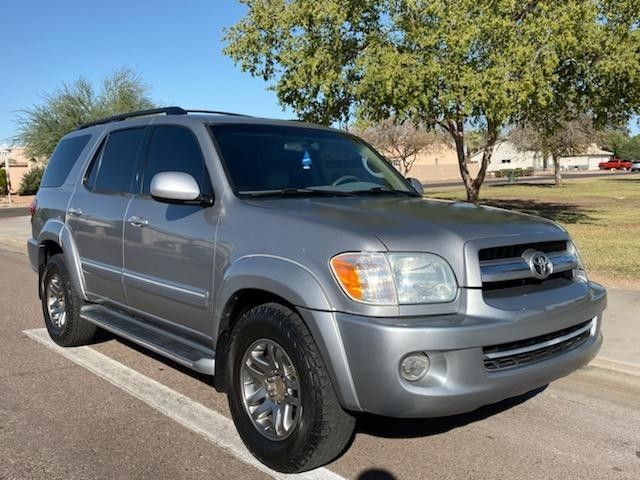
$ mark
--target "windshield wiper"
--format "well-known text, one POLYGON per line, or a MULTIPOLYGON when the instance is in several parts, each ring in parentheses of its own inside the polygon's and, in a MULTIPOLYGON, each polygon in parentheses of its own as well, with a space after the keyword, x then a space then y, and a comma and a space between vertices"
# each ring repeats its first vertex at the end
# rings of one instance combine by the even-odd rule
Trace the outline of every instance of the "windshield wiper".
POLYGON ((244 192, 238 192, 242 195, 245 195, 249 197, 290 196, 353 196, 354 193, 345 191, 309 188, 285 188, 283 189, 271 190, 244 192))
POLYGON ((408 191, 393 189, 387 187, 381 186, 373 187, 369 189, 351 191, 351 193, 356 194, 381 194, 388 195, 386 194, 409 196, 420 196, 417 192, 415 193, 408 191))

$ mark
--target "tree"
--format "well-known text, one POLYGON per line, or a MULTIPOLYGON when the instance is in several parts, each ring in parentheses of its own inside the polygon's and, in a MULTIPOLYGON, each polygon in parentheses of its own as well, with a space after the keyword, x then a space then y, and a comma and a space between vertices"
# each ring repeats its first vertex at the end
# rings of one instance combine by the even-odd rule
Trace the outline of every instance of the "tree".
POLYGON ((562 186, 562 178, 559 160, 563 157, 576 155, 584 153, 599 137, 599 132, 595 129, 592 119, 586 116, 582 116, 576 119, 559 123, 554 122, 553 128, 549 128, 544 124, 530 124, 518 127, 510 132, 509 138, 518 149, 541 152, 545 156, 550 156, 554 166, 555 185, 562 186))
POLYGON ((639 42, 637 0, 551 0, 546 2, 503 0, 241 0, 249 7, 246 16, 226 32, 226 52, 244 71, 268 81, 281 103, 294 109, 303 119, 324 123, 348 123, 352 115, 375 122, 390 118, 444 129, 455 143, 460 171, 469 201, 476 202, 496 142, 503 128, 551 108, 560 94, 567 94, 579 113, 592 109, 599 119, 615 113, 622 117, 637 109, 640 98, 639 58, 636 53, 639 42), (469 160, 467 135, 470 128, 484 132, 483 153, 477 178, 472 178, 467 165, 469 160))
POLYGON ((603 139, 603 148, 612 152, 613 152, 614 156, 626 160, 640 160, 640 134, 630 138, 626 130, 617 129, 613 129, 606 132, 603 139))
POLYGON ((369 126, 354 132, 378 149, 387 159, 398 162, 401 175, 405 176, 409 173, 415 162, 418 155, 428 147, 442 142, 438 135, 423 128, 419 128, 407 122, 403 123, 397 123, 390 119, 369 126))
POLYGON ((33 167, 23 175, 20 186, 18 190, 18 195, 35 195, 39 188, 44 171, 44 167, 42 165, 33 167))
POLYGON ((0 195, 6 195, 8 192, 8 184, 7 180, 6 171, 4 168, 4 166, 0 166, 0 195))
POLYGON ((82 77, 71 83, 66 83, 52 93, 44 95, 43 102, 21 111, 17 121, 18 132, 14 140, 16 144, 25 145, 27 156, 48 158, 61 138, 66 134, 87 122, 108 116, 153 107, 153 103, 148 96, 148 86, 144 84, 138 74, 129 69, 121 69, 105 77, 97 94, 91 83, 82 77))

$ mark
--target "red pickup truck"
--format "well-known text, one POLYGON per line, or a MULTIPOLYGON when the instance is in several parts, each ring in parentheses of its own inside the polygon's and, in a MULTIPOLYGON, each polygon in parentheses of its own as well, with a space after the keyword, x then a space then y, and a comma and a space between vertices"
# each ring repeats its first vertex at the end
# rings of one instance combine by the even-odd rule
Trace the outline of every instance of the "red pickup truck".
POLYGON ((625 160, 617 158, 613 158, 607 161, 599 163, 599 169, 604 170, 630 170, 633 166, 632 162, 625 160))

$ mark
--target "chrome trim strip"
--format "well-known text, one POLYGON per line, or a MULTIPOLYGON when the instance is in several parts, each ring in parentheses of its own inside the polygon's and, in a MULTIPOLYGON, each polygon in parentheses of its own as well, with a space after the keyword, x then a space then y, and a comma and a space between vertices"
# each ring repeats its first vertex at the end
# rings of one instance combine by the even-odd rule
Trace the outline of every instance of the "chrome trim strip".
POLYGON ((135 274, 125 269, 122 273, 124 277, 128 278, 159 287, 169 289, 188 295, 196 296, 196 297, 204 299, 208 299, 208 292, 199 291, 176 285, 158 281, 146 276, 143 276, 139 274, 135 274))
POLYGON ((209 292, 205 291, 192 289, 182 286, 159 281, 153 278, 132 272, 125 269, 120 269, 98 262, 84 258, 81 259, 83 268, 93 269, 102 272, 107 272, 110 274, 121 276, 125 284, 125 292, 127 287, 132 288, 139 288, 156 295, 166 295, 178 301, 202 308, 207 308, 209 299, 209 292), (166 292, 159 292, 163 288, 166 292), (125 280, 130 280, 129 285, 125 280))
POLYGON ((566 334, 548 341, 525 347, 499 352, 484 354, 484 358, 489 359, 497 359, 537 350, 555 345, 580 335, 583 333, 592 329, 593 324, 597 317, 594 317, 588 324, 577 330, 568 334, 566 334))
MULTIPOLYGON (((532 273, 526 261, 520 257, 480 262, 481 277, 483 283, 504 281, 529 278, 535 278, 532 273)), ((578 264, 576 256, 567 251, 546 254, 553 264, 553 273, 557 273, 562 272, 576 268, 578 264)))
POLYGON ((122 274, 122 269, 116 268, 100 262, 98 262, 84 258, 80 258, 81 262, 83 268, 87 267, 119 275, 122 274))

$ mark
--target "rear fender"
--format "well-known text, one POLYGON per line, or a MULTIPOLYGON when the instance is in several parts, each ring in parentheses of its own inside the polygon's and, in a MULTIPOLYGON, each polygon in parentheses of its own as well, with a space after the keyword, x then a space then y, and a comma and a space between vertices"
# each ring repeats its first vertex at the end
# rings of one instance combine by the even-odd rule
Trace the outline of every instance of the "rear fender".
POLYGON ((47 241, 53 242, 60 246, 64 254, 66 265, 74 287, 83 300, 88 300, 86 293, 86 289, 82 267, 78 251, 70 231, 64 223, 56 219, 50 219, 45 223, 38 236, 38 243, 40 247, 40 261, 43 262, 43 247, 47 241))

